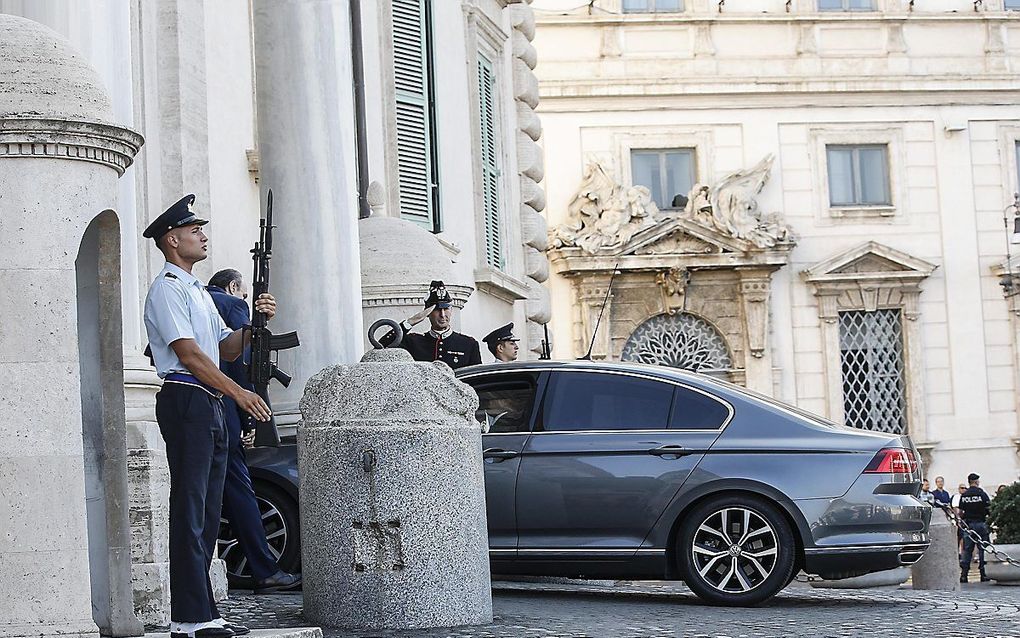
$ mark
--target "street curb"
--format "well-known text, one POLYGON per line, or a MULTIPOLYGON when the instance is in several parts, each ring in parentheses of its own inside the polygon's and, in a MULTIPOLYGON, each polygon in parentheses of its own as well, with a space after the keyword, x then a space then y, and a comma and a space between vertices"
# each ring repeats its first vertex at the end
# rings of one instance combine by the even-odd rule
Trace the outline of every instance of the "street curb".
MULTIPOLYGON (((247 634, 248 638, 323 638, 322 630, 318 627, 302 627, 298 628, 268 629, 255 629, 247 634)), ((144 638, 169 638, 170 632, 161 632, 159 633, 146 633, 144 638)))

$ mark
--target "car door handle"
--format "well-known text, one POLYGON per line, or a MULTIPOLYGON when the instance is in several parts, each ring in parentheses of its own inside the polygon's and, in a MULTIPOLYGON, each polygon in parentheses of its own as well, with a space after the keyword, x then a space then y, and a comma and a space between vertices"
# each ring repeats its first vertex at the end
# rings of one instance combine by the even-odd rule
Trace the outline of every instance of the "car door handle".
POLYGON ((516 451, 507 450, 496 448, 490 448, 483 451, 483 459, 491 459, 493 463, 498 463, 508 459, 516 458, 520 453, 516 451))
POLYGON ((661 457, 668 456, 680 457, 691 453, 691 451, 679 445, 666 445, 648 450, 648 454, 659 456, 661 457))

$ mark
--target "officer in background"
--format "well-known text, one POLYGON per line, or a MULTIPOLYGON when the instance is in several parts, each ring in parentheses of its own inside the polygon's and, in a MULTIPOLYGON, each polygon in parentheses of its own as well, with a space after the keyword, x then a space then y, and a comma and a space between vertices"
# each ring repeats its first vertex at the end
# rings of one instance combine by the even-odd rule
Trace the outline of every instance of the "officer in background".
MULTIPOLYGON (((959 508, 963 521, 986 542, 990 542, 990 534, 986 519, 989 509, 990 499, 986 492, 979 487, 979 475, 971 472, 968 476, 969 487, 961 494, 959 501, 959 508)), ((960 583, 968 583, 968 575, 976 542, 967 534, 963 535, 963 551, 960 561, 961 570, 960 583)), ((979 569, 981 583, 991 580, 985 575, 985 560, 984 547, 978 544, 979 569)))
MULTIPOLYGON (((256 393, 244 389, 219 370, 219 359, 235 360, 247 346, 248 331, 228 329, 203 284, 192 274, 193 265, 207 257, 208 239, 201 227, 208 222, 193 213, 194 195, 187 195, 161 214, 146 229, 142 236, 153 239, 167 261, 149 288, 144 307, 144 321, 154 364, 164 384, 156 396, 156 418, 165 444, 170 476, 169 542, 171 606, 170 638, 225 638, 249 632, 247 628, 227 623, 218 613, 208 575, 219 526, 227 457, 227 437, 222 396, 230 396, 239 407, 259 420, 269 420, 272 411, 256 393)), ((266 293, 254 302, 257 309, 271 319, 277 306, 272 296, 266 293)))
MULTIPOLYGON (((423 310, 401 323, 404 333, 403 339, 399 346, 409 352, 415 361, 442 361, 448 364, 451 368, 456 369, 481 363, 479 343, 472 337, 453 331, 451 324, 452 314, 452 298, 441 280, 433 280, 430 285, 429 296, 425 299, 423 310), (428 317, 432 328, 424 334, 411 333, 409 329, 428 317)), ((385 347, 392 345, 396 337, 395 331, 391 330, 378 340, 385 347)))
POLYGON ((517 360, 519 351, 518 340, 513 334, 513 328, 514 324, 512 322, 494 330, 484 337, 483 340, 497 362, 509 362, 517 360))
MULTIPOLYGON (((228 441, 227 466, 222 508, 250 569, 256 593, 266 593, 293 589, 301 585, 301 576, 285 572, 280 569, 266 539, 261 513, 254 493, 244 451, 245 439, 250 443, 254 433, 254 427, 249 415, 240 410, 231 398, 223 398, 228 441), (242 436, 243 430, 251 433, 246 437, 242 436)), ((250 326, 250 315, 247 303, 248 287, 237 270, 228 269, 217 272, 210 280, 207 289, 226 325, 235 330, 250 326)), ((244 356, 232 361, 220 360, 220 370, 244 389, 255 391, 249 379, 244 356)))

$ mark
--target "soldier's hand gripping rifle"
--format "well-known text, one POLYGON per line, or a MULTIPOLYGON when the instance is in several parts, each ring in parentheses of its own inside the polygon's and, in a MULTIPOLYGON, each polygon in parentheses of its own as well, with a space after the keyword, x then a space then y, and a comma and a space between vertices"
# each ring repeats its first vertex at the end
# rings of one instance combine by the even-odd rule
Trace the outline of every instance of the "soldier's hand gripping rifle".
MULTIPOLYGON (((269 380, 274 379, 287 388, 292 378, 278 368, 272 356, 273 352, 293 348, 300 344, 296 331, 274 336, 267 327, 267 317, 253 307, 251 325, 249 377, 256 393, 271 407, 268 390, 269 380)), ((260 295, 269 291, 270 271, 270 262, 272 250, 273 210, 273 196, 270 188, 268 195, 266 218, 260 221, 260 238, 252 250, 254 264, 253 287, 253 300, 257 300, 260 295)), ((270 417, 268 421, 255 421, 255 446, 277 447, 281 443, 274 417, 270 417)))

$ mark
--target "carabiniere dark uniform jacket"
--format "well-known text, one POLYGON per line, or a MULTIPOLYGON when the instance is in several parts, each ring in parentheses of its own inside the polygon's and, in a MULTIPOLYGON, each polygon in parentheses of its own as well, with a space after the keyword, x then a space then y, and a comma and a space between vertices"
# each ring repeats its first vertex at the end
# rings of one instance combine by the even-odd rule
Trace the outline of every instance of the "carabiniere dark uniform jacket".
MULTIPOLYGON (((427 362, 439 360, 448 364, 451 368, 456 369, 481 363, 479 344, 474 338, 457 332, 452 332, 445 338, 437 339, 429 333, 423 334, 407 333, 399 346, 409 352, 414 360, 427 362)), ((388 347, 395 336, 392 331, 381 337, 380 342, 388 347)))

